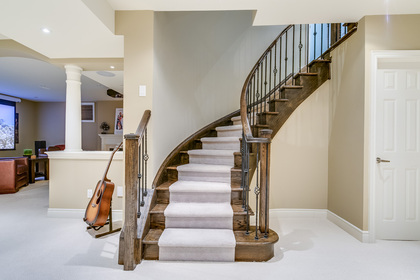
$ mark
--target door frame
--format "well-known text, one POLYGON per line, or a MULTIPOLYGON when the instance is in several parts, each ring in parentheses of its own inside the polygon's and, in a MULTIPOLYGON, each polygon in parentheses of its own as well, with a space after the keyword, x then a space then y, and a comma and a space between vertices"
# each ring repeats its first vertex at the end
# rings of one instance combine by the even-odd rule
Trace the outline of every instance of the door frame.
POLYGON ((368 191, 369 195, 368 208, 368 242, 373 244, 376 240, 376 232, 375 228, 376 216, 376 160, 375 162, 376 154, 376 137, 375 133, 376 129, 376 109, 377 89, 376 87, 378 71, 378 65, 380 60, 389 59, 402 59, 400 60, 410 59, 410 61, 420 62, 420 50, 372 50, 370 63, 371 61, 370 93, 370 97, 365 100, 368 101, 370 112, 366 115, 370 117, 369 127, 369 151, 367 155, 369 175, 369 184, 368 191))

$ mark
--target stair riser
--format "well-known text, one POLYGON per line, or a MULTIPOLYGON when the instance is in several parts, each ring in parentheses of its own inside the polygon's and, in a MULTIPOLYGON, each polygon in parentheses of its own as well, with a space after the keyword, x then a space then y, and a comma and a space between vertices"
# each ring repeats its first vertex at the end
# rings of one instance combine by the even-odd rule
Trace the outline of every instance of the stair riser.
POLYGON ((230 203, 231 199, 231 197, 230 193, 210 193, 202 192, 198 193, 190 192, 186 193, 188 192, 183 193, 182 192, 178 193, 171 193, 170 196, 170 202, 173 203, 187 203, 185 202, 192 203, 230 203))
POLYGON ((229 130, 227 131, 218 131, 217 134, 218 137, 241 137, 242 135, 242 130, 229 130))
POLYGON ((228 165, 233 166, 234 164, 234 159, 233 155, 231 156, 214 156, 210 155, 208 156, 194 155, 190 155, 189 158, 190 163, 204 164, 221 165, 228 165))
POLYGON ((214 229, 232 229, 233 225, 233 221, 232 217, 220 218, 222 217, 165 217, 165 228, 191 228, 214 229))
MULTIPOLYGON (((165 217, 163 213, 151 213, 150 216, 150 228, 153 229, 165 229, 165 217)), ((233 230, 246 230, 246 216, 244 215, 235 215, 234 213, 232 224, 230 228, 233 228, 233 230)))
MULTIPOLYGON (((157 194, 157 203, 160 204, 169 204, 170 198, 171 195, 170 195, 168 190, 164 191, 158 191, 157 194)), ((242 204, 242 191, 232 191, 231 194, 230 203, 233 204, 242 204)), ((221 201, 213 201, 211 202, 217 203, 222 201, 222 200, 225 201, 225 198, 220 197, 220 198, 216 200, 220 200, 221 201)), ((204 202, 202 201, 196 201, 199 202, 204 202)), ((205 196, 207 199, 207 194, 205 196)), ((174 200, 176 201, 177 199, 175 198, 174 200)))
POLYGON ((275 115, 267 114, 263 113, 259 116, 259 120, 258 124, 261 124, 266 125, 270 123, 270 121, 276 117, 275 115))
POLYGON ((317 76, 312 76, 300 75, 295 79, 296 83, 296 85, 300 85, 301 86, 306 87, 313 84, 317 82, 318 78, 317 76))
MULTIPOLYGON (((257 246, 249 245, 236 245, 235 252, 235 261, 252 262, 254 261, 259 262, 270 260, 274 255, 274 244, 272 243, 257 246)), ((148 244, 144 246, 144 260, 159 260, 159 248, 157 244, 148 245, 148 244)))
POLYGON ((216 247, 210 248, 172 247, 159 247, 159 260, 166 261, 212 261, 231 262, 235 261, 235 248, 218 248, 216 247))
POLYGON ((241 180, 242 172, 241 170, 233 169, 231 172, 231 186, 236 186, 234 187, 241 186, 241 180))
POLYGON ((214 172, 194 172, 178 171, 178 180, 191 181, 197 181, 214 182, 231 183, 231 177, 230 173, 214 172))
POLYGON ((240 146, 239 141, 240 140, 233 142, 206 142, 202 143, 202 148, 205 150, 229 150, 238 151, 240 150, 240 146))
POLYGON ((281 112, 281 109, 285 106, 287 106, 288 101, 286 100, 271 100, 269 104, 269 111, 272 112, 281 112))

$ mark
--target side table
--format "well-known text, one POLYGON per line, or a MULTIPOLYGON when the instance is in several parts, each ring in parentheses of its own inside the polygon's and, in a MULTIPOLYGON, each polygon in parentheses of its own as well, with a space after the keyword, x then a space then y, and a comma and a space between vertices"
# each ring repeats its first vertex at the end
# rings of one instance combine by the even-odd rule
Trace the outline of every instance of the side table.
POLYGON ((45 179, 48 180, 49 178, 49 159, 46 157, 38 157, 36 158, 29 158, 29 183, 34 183, 35 181, 35 169, 36 163, 43 163, 44 165, 45 175, 45 179))

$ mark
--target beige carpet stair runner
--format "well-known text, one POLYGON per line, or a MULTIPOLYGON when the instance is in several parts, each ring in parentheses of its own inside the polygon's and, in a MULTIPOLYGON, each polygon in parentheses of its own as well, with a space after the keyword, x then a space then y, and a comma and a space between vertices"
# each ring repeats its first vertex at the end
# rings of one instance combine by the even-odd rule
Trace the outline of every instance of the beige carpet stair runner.
POLYGON ((178 175, 178 181, 169 187, 170 201, 164 213, 165 217, 165 228, 159 240, 159 259, 167 261, 235 261, 235 247, 236 243, 233 231, 233 212, 231 204, 231 169, 234 165, 234 152, 240 151, 240 139, 242 135, 242 130, 239 117, 231 119, 235 124, 230 126, 216 127, 217 137, 210 137, 202 138, 202 150, 188 150, 190 163, 177 167, 178 175))

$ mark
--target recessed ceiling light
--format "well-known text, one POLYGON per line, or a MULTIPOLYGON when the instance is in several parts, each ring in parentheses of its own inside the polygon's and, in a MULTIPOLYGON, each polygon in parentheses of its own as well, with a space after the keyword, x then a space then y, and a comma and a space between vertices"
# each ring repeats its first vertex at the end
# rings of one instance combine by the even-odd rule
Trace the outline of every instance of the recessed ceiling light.
POLYGON ((110 66, 111 69, 114 69, 116 67, 114 66, 110 66))
POLYGON ((51 33, 50 29, 47 28, 43 28, 42 31, 47 34, 51 33))

